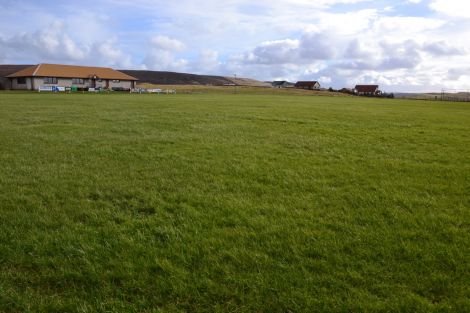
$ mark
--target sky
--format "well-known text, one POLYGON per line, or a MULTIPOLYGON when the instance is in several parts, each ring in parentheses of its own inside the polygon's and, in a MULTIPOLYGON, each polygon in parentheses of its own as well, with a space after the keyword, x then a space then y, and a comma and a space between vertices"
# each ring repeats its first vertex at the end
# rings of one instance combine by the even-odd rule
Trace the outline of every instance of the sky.
POLYGON ((416 92, 448 90, 470 91, 470 0, 226 0, 183 0, 171 1, 149 0, 102 0, 60 1, 0 0, 0 64, 25 64, 52 63, 105 66, 121 69, 147 69, 255 78, 263 81, 282 80, 317 80, 325 87, 339 88, 372 83, 379 84, 382 90, 392 92, 416 92))

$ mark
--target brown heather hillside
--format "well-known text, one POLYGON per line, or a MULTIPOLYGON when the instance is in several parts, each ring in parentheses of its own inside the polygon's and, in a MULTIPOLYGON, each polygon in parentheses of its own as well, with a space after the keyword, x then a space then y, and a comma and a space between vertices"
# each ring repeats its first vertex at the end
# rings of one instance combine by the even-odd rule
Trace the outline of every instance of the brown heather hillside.
POLYGON ((133 70, 119 70, 126 74, 130 75, 139 79, 139 83, 144 83, 164 85, 218 85, 220 86, 230 84, 233 82, 223 77, 219 76, 203 75, 199 75, 186 73, 181 73, 161 71, 133 70))
POLYGON ((201 75, 185 73, 181 73, 161 71, 133 70, 119 70, 122 72, 137 78, 139 79, 139 83, 145 83, 159 85, 205 85, 222 86, 235 84, 241 86, 270 87, 270 84, 269 84, 252 79, 244 78, 234 78, 211 75, 201 75))

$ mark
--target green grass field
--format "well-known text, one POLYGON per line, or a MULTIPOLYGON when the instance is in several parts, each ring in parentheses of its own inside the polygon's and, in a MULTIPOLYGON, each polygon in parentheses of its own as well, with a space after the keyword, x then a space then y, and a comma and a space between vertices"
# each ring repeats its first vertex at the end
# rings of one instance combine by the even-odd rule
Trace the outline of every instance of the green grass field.
POLYGON ((321 97, 269 95, 67 95, 23 93, 0 93, 0 312, 403 312, 470 312, 470 104, 457 103, 381 100, 347 97, 321 97))

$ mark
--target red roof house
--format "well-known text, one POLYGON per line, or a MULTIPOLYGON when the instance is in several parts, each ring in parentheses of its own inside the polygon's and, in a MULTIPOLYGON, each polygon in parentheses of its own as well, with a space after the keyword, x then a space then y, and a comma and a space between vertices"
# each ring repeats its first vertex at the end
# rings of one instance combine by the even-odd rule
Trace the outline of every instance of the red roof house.
POLYGON ((295 85, 294 87, 299 89, 316 90, 320 89, 321 86, 319 82, 317 81, 298 81, 295 85))
POLYGON ((359 95, 377 95, 381 93, 378 85, 356 85, 354 89, 355 93, 359 95))

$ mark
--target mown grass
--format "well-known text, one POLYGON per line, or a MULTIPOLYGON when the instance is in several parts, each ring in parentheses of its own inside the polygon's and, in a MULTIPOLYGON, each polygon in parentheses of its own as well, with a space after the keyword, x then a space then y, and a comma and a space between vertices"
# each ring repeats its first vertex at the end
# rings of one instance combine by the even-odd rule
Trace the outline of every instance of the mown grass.
POLYGON ((87 95, 5 94, 0 95, 0 312, 470 312, 470 108, 469 104, 352 98, 242 95, 87 95))

